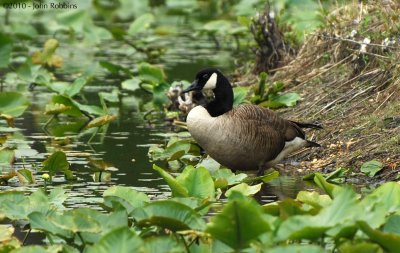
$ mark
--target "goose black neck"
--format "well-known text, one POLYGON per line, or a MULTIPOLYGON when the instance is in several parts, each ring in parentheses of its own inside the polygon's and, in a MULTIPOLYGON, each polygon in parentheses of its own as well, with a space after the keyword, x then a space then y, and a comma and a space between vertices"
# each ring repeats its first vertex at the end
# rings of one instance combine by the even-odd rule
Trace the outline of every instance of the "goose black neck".
POLYGON ((221 115, 229 111, 233 108, 233 104, 234 96, 232 87, 230 83, 226 77, 221 74, 218 75, 217 84, 218 84, 214 90, 213 88, 213 92, 215 96, 213 100, 206 104, 205 108, 206 108, 208 112, 212 117, 216 117, 221 115))

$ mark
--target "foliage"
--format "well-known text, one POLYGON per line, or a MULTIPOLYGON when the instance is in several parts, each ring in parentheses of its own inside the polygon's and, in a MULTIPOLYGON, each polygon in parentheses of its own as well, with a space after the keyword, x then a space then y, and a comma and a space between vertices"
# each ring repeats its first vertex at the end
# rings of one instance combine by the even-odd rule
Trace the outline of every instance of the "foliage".
MULTIPOLYGON (((203 201, 209 199, 211 192, 204 194, 190 188, 194 186, 193 178, 199 184, 198 189, 207 190, 207 181, 212 179, 205 169, 196 169, 189 167, 183 175, 176 179, 178 184, 185 184, 188 196, 173 196, 167 200, 151 200, 144 194, 127 187, 115 186, 104 192, 103 199, 107 213, 87 208, 78 208, 66 211, 61 204, 66 200, 65 190, 56 187, 47 195, 40 190, 28 196, 16 191, 0 192, 0 217, 13 221, 25 219, 30 223, 31 228, 43 232, 51 241, 58 242, 50 246, 36 246, 31 248, 34 252, 55 247, 66 247, 71 251, 82 250, 93 252, 108 252, 110 248, 126 252, 133 250, 140 252, 154 252, 164 245, 174 245, 179 248, 188 247, 192 250, 197 247, 215 247, 215 252, 249 249, 273 252, 295 252, 306 249, 315 252, 324 252, 333 244, 345 252, 352 247, 370 251, 383 250, 395 253, 400 243, 400 237, 397 225, 399 219, 396 213, 400 211, 400 185, 393 182, 386 183, 362 198, 349 187, 330 186, 319 174, 315 174, 315 180, 329 195, 316 192, 300 191, 296 199, 287 199, 261 206, 253 199, 235 191, 230 194, 226 202, 219 204, 221 211, 208 222, 204 219, 203 201), (62 246, 62 242, 67 242, 70 246, 62 246), (196 173, 206 173, 199 178, 196 173), (294 240, 298 243, 286 244, 294 240), (376 209, 380 212, 370 212, 376 209), (197 243, 191 244, 195 239, 197 243)), ((20 244, 12 235, 12 228, 2 225, 0 229, 0 249, 16 249, 20 244)))
POLYGON ((73 179, 74 177, 71 170, 70 169, 70 165, 68 161, 67 160, 65 153, 61 151, 56 151, 43 162, 43 166, 42 171, 48 171, 50 176, 50 180, 57 172, 63 172, 67 179, 73 179))
POLYGON ((297 93, 292 92, 288 93, 281 93, 284 88, 284 84, 281 82, 275 82, 272 84, 266 82, 268 75, 264 72, 260 73, 258 86, 255 87, 254 95, 251 99, 251 103, 252 102, 264 107, 275 108, 286 107, 290 107, 295 106, 300 97, 297 93))
POLYGON ((28 99, 22 94, 17 92, 1 92, 0 95, 0 118, 6 119, 7 122, 9 126, 13 126, 15 116, 16 117, 17 117, 21 116, 28 107, 30 103, 28 99))
POLYGON ((378 173, 383 168, 383 164, 381 162, 374 160, 366 162, 361 166, 361 167, 360 171, 364 173, 370 177, 374 177, 376 173, 378 173))

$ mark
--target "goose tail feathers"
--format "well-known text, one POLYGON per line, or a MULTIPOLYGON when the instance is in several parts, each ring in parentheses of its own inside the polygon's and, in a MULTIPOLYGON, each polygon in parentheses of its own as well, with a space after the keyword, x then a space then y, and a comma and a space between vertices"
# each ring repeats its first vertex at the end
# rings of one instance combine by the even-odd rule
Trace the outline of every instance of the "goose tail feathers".
POLYGON ((322 129, 324 128, 320 125, 322 124, 316 123, 317 124, 311 123, 306 123, 302 122, 290 121, 295 124, 301 128, 305 128, 318 129, 322 129))
POLYGON ((306 139, 307 143, 306 147, 321 147, 321 145, 317 143, 312 141, 307 140, 306 139))

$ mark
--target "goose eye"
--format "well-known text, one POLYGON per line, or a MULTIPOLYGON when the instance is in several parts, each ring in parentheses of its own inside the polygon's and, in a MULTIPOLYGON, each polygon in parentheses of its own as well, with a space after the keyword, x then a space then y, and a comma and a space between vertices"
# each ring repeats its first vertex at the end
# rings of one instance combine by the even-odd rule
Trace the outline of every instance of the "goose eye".
POLYGON ((202 78, 207 79, 208 78, 208 74, 204 74, 202 77, 202 78))

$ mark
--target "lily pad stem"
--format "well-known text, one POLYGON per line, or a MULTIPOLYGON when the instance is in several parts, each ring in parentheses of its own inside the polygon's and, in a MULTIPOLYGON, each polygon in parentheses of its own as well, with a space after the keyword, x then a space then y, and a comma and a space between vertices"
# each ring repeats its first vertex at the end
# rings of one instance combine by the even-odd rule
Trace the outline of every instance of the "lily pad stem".
POLYGON ((23 241, 22 240, 22 245, 25 245, 25 243, 27 239, 31 232, 31 229, 29 229, 25 235, 23 241))

